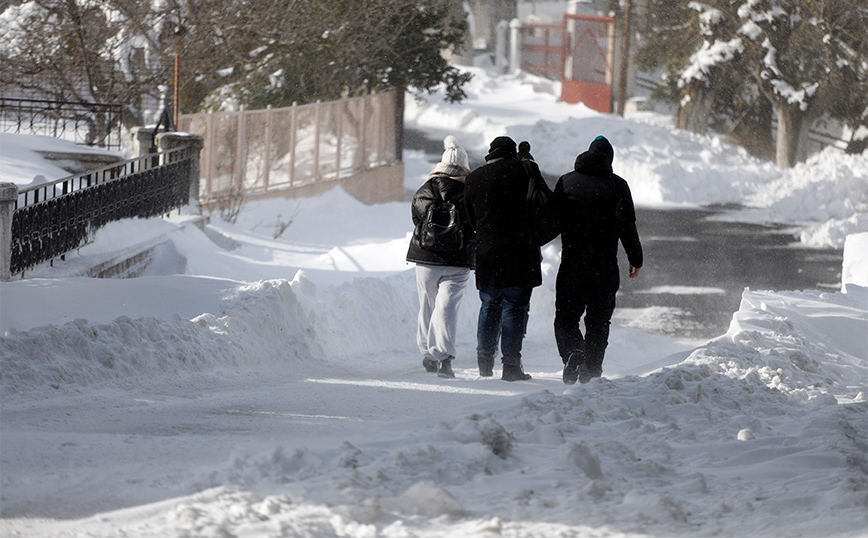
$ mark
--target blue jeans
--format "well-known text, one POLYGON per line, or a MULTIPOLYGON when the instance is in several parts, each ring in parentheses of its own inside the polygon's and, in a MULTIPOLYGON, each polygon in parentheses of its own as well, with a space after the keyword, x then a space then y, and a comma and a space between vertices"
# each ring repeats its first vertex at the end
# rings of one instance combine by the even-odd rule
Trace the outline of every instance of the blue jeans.
POLYGON ((521 365, 521 351, 527 323, 529 306, 533 285, 502 288, 496 288, 490 283, 479 292, 481 303, 478 320, 477 343, 477 356, 482 359, 493 360, 497 351, 498 340, 501 340, 502 361, 504 365, 521 365))

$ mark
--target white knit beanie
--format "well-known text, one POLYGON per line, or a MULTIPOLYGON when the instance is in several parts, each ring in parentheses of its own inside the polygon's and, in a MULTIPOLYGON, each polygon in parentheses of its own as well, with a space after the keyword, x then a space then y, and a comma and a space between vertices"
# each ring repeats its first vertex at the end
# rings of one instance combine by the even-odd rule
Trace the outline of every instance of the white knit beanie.
POLYGON ((444 144, 445 150, 441 159, 441 163, 458 165, 462 167, 466 170, 470 170, 468 156, 464 148, 461 147, 457 139, 454 136, 450 135, 444 139, 444 144))

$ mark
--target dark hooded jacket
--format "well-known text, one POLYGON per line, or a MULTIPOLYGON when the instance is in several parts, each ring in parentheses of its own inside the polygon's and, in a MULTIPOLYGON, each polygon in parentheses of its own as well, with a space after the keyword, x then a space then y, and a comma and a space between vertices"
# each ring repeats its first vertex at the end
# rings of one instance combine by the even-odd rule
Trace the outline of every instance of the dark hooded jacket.
POLYGON ((642 249, 635 223, 635 211, 629 186, 625 180, 612 172, 612 164, 614 153, 612 146, 605 138, 600 137, 590 144, 589 150, 576 157, 575 170, 559 178, 553 194, 554 205, 559 217, 559 225, 562 235, 562 268, 586 277, 589 285, 612 283, 617 287, 619 280, 617 253, 619 239, 632 266, 641 268, 643 261, 642 249))
POLYGON ((498 137, 492 143, 484 165, 470 173, 466 179, 465 204, 470 224, 477 232, 476 259, 476 289, 484 289, 492 278, 496 288, 520 286, 537 286, 542 283, 540 250, 525 235, 523 218, 529 178, 525 166, 517 156, 515 141, 507 137, 498 137))
POLYGON ((417 191, 411 203, 411 212, 413 224, 417 227, 424 220, 430 205, 438 200, 450 201, 458 208, 464 239, 464 245, 461 250, 449 252, 436 252, 424 249, 420 246, 415 233, 411 239, 406 261, 431 265, 475 268, 475 233, 469 225, 464 205, 465 179, 464 175, 468 172, 459 166, 439 163, 426 181, 417 191))

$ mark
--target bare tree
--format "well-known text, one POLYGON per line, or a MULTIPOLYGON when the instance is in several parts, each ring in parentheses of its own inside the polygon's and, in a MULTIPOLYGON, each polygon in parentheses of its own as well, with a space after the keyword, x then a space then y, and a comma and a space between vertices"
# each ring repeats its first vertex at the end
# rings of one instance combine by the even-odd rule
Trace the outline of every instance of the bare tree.
POLYGON ((122 103, 124 122, 128 127, 153 121, 171 86, 177 84, 181 111, 193 111, 209 105, 208 98, 221 88, 230 88, 234 97, 249 106, 279 106, 364 93, 374 89, 413 87, 423 92, 445 82, 450 99, 462 99, 461 85, 470 77, 449 66, 439 51, 462 45, 465 22, 449 16, 457 0, 168 0, 158 3, 133 0, 13 0, 6 5, 0 23, 5 34, 0 53, 7 59, 0 63, 0 92, 78 102, 122 103), (176 61, 181 75, 175 80, 176 61))
MULTIPOLYGON (((163 50, 150 46, 156 40, 153 15, 134 1, 87 2, 76 0, 34 0, 30 2, 13 2, 4 12, 6 38, 0 48, 5 60, 0 63, 0 90, 9 95, 86 103, 118 103, 123 105, 123 115, 126 125, 140 125, 143 120, 144 97, 149 97, 155 102, 160 96, 160 85, 169 81, 170 65, 163 50), (149 28, 149 33, 139 33, 135 31, 136 26, 149 28)), ((91 139, 100 136, 109 126, 102 124, 103 118, 95 112, 91 118, 91 139)))

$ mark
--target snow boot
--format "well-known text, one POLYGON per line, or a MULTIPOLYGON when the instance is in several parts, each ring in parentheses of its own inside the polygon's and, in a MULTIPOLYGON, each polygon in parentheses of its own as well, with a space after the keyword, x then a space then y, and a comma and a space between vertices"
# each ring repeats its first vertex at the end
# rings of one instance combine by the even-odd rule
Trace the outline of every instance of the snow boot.
POLYGON ((602 370, 596 370, 586 369, 579 374, 578 380, 581 384, 585 384, 590 382, 594 378, 598 378, 602 376, 602 370))
POLYGON ((439 367, 439 363, 435 360, 429 356, 425 356, 422 362, 423 366, 428 373, 434 373, 438 372, 439 367))
POLYGON ((531 375, 523 372, 521 363, 519 363, 512 365, 503 364, 502 380, 510 382, 528 380, 532 379, 531 375))
POLYGON ((479 375, 482 377, 493 377, 494 358, 487 359, 483 358, 478 358, 479 375))
POLYGON ((451 367, 451 363, 454 357, 450 356, 445 359, 440 361, 439 368, 437 373, 439 378, 455 378, 455 375, 451 367))
POLYGON ((569 356, 569 358, 566 362, 563 370, 562 377, 564 383, 570 385, 574 384, 579 380, 582 363, 582 353, 574 351, 569 356))

